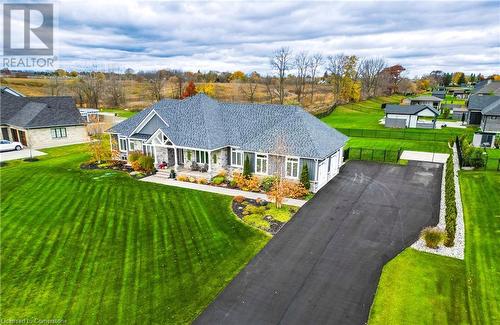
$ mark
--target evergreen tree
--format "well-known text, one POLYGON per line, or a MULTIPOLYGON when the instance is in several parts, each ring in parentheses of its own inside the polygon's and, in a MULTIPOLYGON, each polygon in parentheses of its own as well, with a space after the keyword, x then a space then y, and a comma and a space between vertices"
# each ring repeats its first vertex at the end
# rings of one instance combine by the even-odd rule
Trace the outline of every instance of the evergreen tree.
POLYGON ((300 181, 304 186, 305 188, 309 190, 310 188, 310 184, 308 168, 307 164, 303 164, 303 167, 301 172, 300 181))
POLYGON ((243 176, 247 178, 251 177, 252 175, 250 164, 250 161, 248 156, 246 156, 244 161, 243 172, 243 176))

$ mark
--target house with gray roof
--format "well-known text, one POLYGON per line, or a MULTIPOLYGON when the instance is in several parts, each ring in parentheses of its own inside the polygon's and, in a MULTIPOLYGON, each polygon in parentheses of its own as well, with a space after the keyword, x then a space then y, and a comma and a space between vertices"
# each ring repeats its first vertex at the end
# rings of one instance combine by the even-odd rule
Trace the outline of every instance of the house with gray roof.
POLYGON ((473 92, 473 94, 478 95, 493 95, 500 96, 500 81, 496 81, 489 79, 487 79, 477 84, 473 92))
POLYGON ((167 166, 175 169, 180 174, 184 171, 192 170, 193 166, 207 172, 207 176, 211 176, 223 169, 229 171, 242 170, 245 160, 249 161, 253 173, 260 176, 273 175, 280 172, 288 178, 298 180, 303 166, 307 165, 313 190, 318 190, 338 173, 343 160, 343 148, 348 138, 297 106, 264 104, 232 103, 219 102, 203 94, 181 100, 164 99, 106 131, 111 134, 113 150, 120 152, 120 159, 126 160, 131 151, 140 151, 153 157, 157 166, 167 166))
POLYGON ((435 121, 439 115, 439 111, 430 105, 385 105, 385 119, 384 123, 385 127, 394 128, 435 128, 435 121))
POLYGON ((28 97, 16 92, 9 91, 9 89, 4 88, 0 90, 0 117, 1 135, 3 140, 16 141, 20 142, 25 146, 29 146, 33 148, 42 148, 86 142, 89 140, 85 124, 78 110, 72 97, 62 96, 32 97, 28 97))
POLYGON ((443 99, 433 96, 418 96, 420 97, 409 98, 410 100, 410 105, 426 105, 430 107, 432 107, 438 110, 439 112, 441 104, 443 100, 443 99))
POLYGON ((480 114, 480 122, 479 124, 480 130, 474 134, 473 143, 474 146, 483 147, 494 147, 495 139, 500 135, 500 96, 471 96, 471 101, 474 97, 472 104, 476 107, 481 106, 476 111, 472 111, 469 113, 480 114))

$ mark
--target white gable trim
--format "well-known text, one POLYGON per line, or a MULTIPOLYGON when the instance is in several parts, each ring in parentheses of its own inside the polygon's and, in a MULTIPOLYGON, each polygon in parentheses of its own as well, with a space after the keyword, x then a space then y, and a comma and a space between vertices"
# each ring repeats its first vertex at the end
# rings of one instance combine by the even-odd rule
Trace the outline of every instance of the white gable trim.
POLYGON ((156 130, 151 137, 144 143, 149 144, 153 144, 153 140, 159 137, 160 135, 162 138, 161 143, 156 143, 156 145, 175 146, 176 146, 166 134, 160 129, 156 130), (163 137, 167 139, 165 141, 163 138, 163 137), (169 142, 172 144, 167 144, 169 142))
POLYGON ((139 124, 132 132, 131 135, 135 133, 139 133, 140 130, 155 116, 157 116, 168 128, 169 126, 169 124, 153 109, 139 124))

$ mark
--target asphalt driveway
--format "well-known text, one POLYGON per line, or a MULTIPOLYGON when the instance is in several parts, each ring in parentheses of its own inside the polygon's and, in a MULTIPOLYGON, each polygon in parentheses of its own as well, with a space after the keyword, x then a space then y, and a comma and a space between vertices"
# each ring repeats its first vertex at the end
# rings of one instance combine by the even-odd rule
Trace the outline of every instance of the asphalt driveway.
POLYGON ((194 323, 199 324, 364 324, 367 320, 382 268, 385 263, 414 242, 424 226, 437 224, 438 220, 442 167, 438 164, 419 162, 411 162, 406 166, 391 165, 357 161, 351 161, 344 166, 342 171, 299 211, 296 215, 238 275, 199 317, 194 323))

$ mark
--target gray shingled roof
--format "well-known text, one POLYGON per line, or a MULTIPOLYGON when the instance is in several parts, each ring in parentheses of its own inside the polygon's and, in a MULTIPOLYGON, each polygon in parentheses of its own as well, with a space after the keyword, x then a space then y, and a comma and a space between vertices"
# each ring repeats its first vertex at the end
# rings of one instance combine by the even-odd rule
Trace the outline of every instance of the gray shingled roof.
POLYGON ((442 101, 443 99, 433 96, 420 96, 418 97, 412 98, 408 98, 412 101, 442 101))
POLYGON ((489 94, 496 95, 500 95, 500 81, 490 81, 478 87, 474 90, 474 94, 482 94, 491 95, 489 94))
POLYGON ((65 96, 51 97, 21 97, 13 95, 7 92, 0 91, 0 124, 16 126, 26 128, 36 128, 58 126, 81 125, 84 123, 80 113, 76 107, 75 103, 72 97, 65 96))
POLYGON ((436 109, 427 105, 386 105, 385 109, 385 113, 388 114, 395 114, 412 115, 416 114, 421 111, 425 109, 429 109, 437 115, 439 115, 439 111, 436 109))
POLYGON ((493 102, 482 110, 482 114, 488 116, 500 116, 500 98, 493 102))
POLYGON ((277 142, 282 141, 286 144, 286 154, 290 155, 320 159, 326 157, 345 145, 347 137, 319 120, 299 107, 295 106, 264 104, 221 103, 202 94, 183 100, 163 100, 142 111, 134 116, 112 127, 108 132, 130 136, 137 127, 151 111, 155 111, 168 125, 160 128, 174 144, 181 147, 197 148, 211 150, 228 146, 238 147, 244 150, 275 154, 277 142))
POLYGON ((476 95, 471 95, 468 100, 468 105, 466 106, 470 109, 475 110, 479 110, 481 111, 488 106, 499 99, 500 99, 500 96, 477 95, 476 95))

